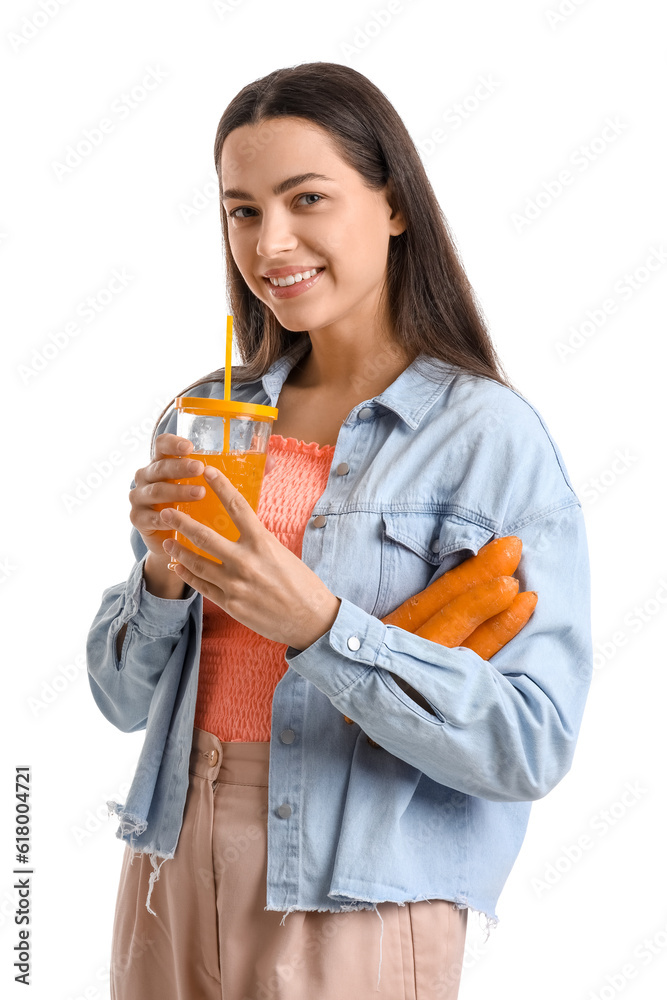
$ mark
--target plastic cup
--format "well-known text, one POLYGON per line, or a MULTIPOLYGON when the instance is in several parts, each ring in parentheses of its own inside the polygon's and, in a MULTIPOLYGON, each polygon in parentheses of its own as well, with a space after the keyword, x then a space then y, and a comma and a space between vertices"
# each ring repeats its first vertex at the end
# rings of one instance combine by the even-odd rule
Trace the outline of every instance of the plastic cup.
MULTIPOLYGON (((258 506, 273 422, 278 415, 278 409, 270 406, 217 399, 193 397, 176 397, 175 404, 177 415, 176 435, 192 440, 194 447, 191 453, 182 457, 184 461, 199 460, 220 470, 256 511, 258 506)), ((220 500, 202 475, 173 480, 177 484, 205 486, 206 494, 203 498, 175 504, 176 508, 230 540, 237 541, 240 533, 220 500)), ((218 563, 222 562, 208 552, 199 548, 175 529, 171 534, 181 545, 218 563)), ((160 504, 155 509, 163 509, 174 505, 160 504)))

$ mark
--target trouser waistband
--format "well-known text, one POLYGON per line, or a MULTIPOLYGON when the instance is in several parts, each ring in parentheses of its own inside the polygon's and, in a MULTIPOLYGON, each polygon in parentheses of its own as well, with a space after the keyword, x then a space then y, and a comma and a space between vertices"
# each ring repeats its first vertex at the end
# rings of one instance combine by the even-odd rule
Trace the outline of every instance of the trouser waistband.
POLYGON ((240 784, 268 786, 268 777, 270 753, 270 741, 254 742, 222 742, 216 735, 194 726, 189 765, 189 772, 211 781, 226 782, 240 784))

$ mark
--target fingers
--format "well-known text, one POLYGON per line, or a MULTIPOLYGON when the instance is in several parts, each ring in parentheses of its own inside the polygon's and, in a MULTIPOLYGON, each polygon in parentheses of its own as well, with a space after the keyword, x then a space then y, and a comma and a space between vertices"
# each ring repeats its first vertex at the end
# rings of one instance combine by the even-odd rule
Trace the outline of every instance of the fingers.
POLYGON ((240 491, 236 489, 227 477, 219 470, 212 466, 205 466, 204 477, 210 488, 221 501, 234 525, 242 535, 252 535, 260 524, 256 514, 250 504, 240 491))
MULTIPOLYGON (((141 479, 142 484, 189 478, 201 476, 204 470, 204 463, 199 460, 193 460, 185 458, 164 458, 155 460, 145 467, 137 472, 141 479)), ((139 482, 135 474, 135 482, 139 482)))
POLYGON ((210 560, 225 557, 225 545, 230 544, 215 531, 184 513, 173 509, 167 509, 158 514, 163 529, 173 528, 211 558, 201 556, 174 539, 162 545, 173 561, 182 562, 194 575, 210 580, 210 568, 218 565, 210 560))
POLYGON ((130 513, 130 520, 132 524, 143 536, 147 537, 159 531, 166 536, 171 535, 171 531, 160 518, 160 510, 156 510, 150 507, 140 507, 132 506, 130 513))
POLYGON ((169 433, 164 433, 157 436, 155 443, 155 458, 160 458, 166 456, 186 455, 192 450, 193 446, 192 442, 181 436, 169 433))
POLYGON ((186 458, 193 446, 189 440, 172 434, 161 434, 156 440, 156 455, 161 456, 170 451, 172 457, 179 449, 184 453, 182 458, 168 457, 158 457, 135 473, 135 487, 128 493, 131 506, 130 521, 142 533, 146 535, 159 531, 164 532, 168 530, 159 517, 162 507, 199 500, 205 496, 205 488, 201 484, 182 482, 202 475, 204 467, 203 462, 186 458))

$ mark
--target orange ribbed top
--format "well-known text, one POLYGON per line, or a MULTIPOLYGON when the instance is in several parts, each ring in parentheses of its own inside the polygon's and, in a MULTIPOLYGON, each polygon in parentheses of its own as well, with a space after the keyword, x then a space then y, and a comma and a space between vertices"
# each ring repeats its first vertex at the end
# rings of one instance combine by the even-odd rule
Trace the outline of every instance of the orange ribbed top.
MULTIPOLYGON (((272 701, 276 685, 288 668, 284 656, 288 646, 265 638, 237 621, 217 605, 203 598, 203 622, 198 687, 194 726, 213 733, 223 742, 250 741, 270 741, 272 701)), ((335 447, 273 434, 270 439, 269 451, 275 462, 270 474, 264 478, 256 515, 279 541, 300 558, 304 533, 314 505, 326 487, 335 447)))

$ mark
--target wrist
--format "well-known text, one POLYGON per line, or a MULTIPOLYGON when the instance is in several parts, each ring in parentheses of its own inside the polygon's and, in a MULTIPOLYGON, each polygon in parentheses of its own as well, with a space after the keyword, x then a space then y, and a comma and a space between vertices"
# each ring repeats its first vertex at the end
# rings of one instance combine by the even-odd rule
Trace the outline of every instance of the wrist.
POLYGON ((143 579, 146 590, 153 595, 165 599, 175 600, 184 598, 187 585, 172 571, 168 569, 169 558, 149 551, 143 566, 143 579))
POLYGON ((305 633, 298 637, 299 641, 290 643, 291 646, 301 652, 319 639, 329 631, 335 622, 341 603, 341 599, 330 593, 330 600, 318 616, 318 626, 310 631, 305 633))

